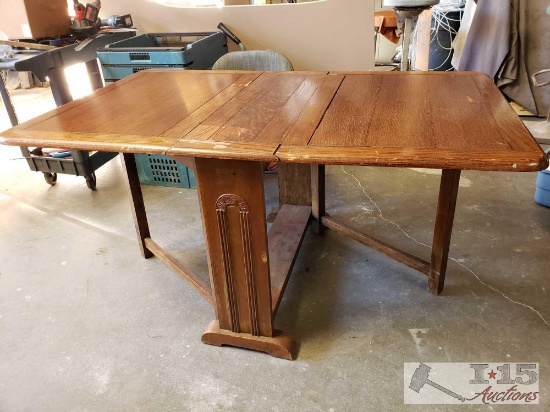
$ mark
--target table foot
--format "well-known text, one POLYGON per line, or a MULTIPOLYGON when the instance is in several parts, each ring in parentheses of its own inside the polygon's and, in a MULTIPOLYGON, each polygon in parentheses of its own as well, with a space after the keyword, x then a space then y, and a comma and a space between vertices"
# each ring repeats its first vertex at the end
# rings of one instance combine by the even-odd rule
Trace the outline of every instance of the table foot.
POLYGON ((274 357, 290 360, 293 360, 295 344, 293 338, 281 331, 277 330, 273 330, 273 337, 256 336, 246 333, 237 333, 226 330, 220 329, 218 320, 214 320, 208 326, 201 338, 202 342, 210 345, 221 346, 225 345, 244 348, 257 351, 265 352, 274 357))

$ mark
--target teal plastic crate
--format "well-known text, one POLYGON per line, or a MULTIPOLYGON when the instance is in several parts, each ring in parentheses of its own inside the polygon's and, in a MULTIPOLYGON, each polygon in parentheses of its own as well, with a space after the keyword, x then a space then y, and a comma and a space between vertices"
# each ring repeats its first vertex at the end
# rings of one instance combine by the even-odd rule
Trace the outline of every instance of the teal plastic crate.
POLYGON ((140 71, 153 69, 156 70, 183 70, 187 68, 185 66, 179 65, 168 66, 164 65, 143 66, 113 66, 101 65, 102 73, 105 81, 114 81, 119 80, 131 75, 140 71))
POLYGON ((139 179, 140 183, 150 185, 187 188, 195 188, 196 184, 194 172, 186 167, 164 155, 150 155, 136 154, 135 156, 139 179))
POLYGON ((227 52, 227 42, 225 34, 219 32, 200 33, 155 33, 145 34, 110 44, 96 52, 102 65, 182 65, 189 68, 198 69, 209 69, 217 59, 227 52))
POLYGON ((116 81, 142 70, 153 69, 157 70, 194 69, 203 70, 210 69, 221 56, 227 53, 227 42, 225 34, 221 32, 209 32, 205 33, 156 33, 146 34, 110 44, 104 48, 97 51, 104 79, 108 82, 116 81))

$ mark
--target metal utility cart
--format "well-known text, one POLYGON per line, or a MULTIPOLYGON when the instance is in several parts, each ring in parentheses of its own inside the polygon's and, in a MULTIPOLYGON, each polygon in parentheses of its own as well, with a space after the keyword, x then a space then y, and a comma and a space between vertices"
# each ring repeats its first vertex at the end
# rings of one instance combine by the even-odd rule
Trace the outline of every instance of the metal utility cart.
MULTIPOLYGON (((111 31, 100 33, 95 37, 80 43, 50 50, 27 59, 14 62, 15 71, 30 71, 42 82, 49 80, 55 103, 60 106, 73 100, 64 73, 64 68, 79 63, 85 62, 93 91, 104 86, 97 60, 97 49, 104 47, 108 44, 132 37, 135 32, 127 31, 111 31)), ((118 155, 118 153, 104 152, 96 152, 91 154, 87 151, 71 150, 71 156, 66 158, 56 158, 32 154, 27 148, 21 146, 21 152, 26 159, 32 171, 42 172, 47 183, 53 186, 56 182, 58 173, 68 174, 85 177, 87 185, 91 190, 95 190, 96 186, 95 170, 118 155)), ((13 125, 18 124, 11 102, 6 104, 6 107, 10 106, 13 112, 10 116, 13 125)), ((3 97, 5 102, 10 97, 5 90, 7 99, 3 97)), ((5 89, 2 84, 1 89, 5 89)))

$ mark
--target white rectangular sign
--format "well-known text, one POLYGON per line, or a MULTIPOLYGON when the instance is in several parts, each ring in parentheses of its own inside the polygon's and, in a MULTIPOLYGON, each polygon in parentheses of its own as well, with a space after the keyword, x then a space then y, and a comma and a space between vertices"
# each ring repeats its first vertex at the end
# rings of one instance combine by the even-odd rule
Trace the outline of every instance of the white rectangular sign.
POLYGON ((539 403, 539 364, 534 362, 516 363, 507 362, 497 363, 492 362, 466 363, 404 363, 404 404, 481 404, 496 405, 515 404, 530 405, 539 403))

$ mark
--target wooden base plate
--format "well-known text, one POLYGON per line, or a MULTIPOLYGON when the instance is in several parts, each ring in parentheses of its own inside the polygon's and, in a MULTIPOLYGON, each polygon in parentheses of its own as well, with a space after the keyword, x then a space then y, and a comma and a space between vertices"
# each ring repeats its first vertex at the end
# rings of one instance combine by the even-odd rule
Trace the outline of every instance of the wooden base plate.
POLYGON ((219 322, 214 319, 208 326, 201 338, 202 342, 208 344, 218 346, 226 345, 244 348, 267 353, 274 357, 290 360, 293 360, 295 345, 294 341, 290 336, 279 330, 273 330, 273 337, 255 336, 245 333, 236 333, 226 330, 219 329, 219 322))

